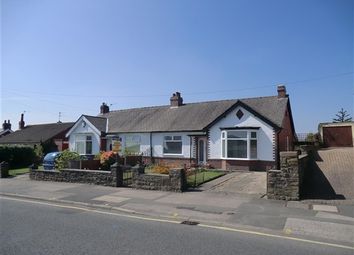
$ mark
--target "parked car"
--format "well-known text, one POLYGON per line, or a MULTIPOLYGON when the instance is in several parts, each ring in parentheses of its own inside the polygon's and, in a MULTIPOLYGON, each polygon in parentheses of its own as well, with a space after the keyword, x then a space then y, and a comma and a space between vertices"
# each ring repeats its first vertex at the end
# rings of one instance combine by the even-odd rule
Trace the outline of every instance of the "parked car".
POLYGON ((46 154, 43 161, 43 166, 45 170, 53 170, 55 166, 55 162, 56 158, 60 155, 61 152, 52 152, 47 154, 46 154))

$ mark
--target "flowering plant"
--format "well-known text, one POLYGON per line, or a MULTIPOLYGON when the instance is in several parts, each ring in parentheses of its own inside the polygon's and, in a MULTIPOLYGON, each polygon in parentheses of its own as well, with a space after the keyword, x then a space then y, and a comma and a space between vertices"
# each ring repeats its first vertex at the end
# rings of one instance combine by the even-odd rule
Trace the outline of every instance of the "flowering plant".
POLYGON ((105 151, 107 152, 101 151, 95 158, 99 159, 102 166, 102 169, 109 170, 111 165, 115 163, 116 161, 116 153, 112 151, 105 151))

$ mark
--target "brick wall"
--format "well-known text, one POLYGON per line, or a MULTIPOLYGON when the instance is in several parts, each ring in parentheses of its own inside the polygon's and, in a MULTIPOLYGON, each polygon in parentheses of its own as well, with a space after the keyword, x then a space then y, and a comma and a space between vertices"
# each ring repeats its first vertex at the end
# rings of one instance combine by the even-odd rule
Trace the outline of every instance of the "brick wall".
POLYGON ((291 112, 288 105, 287 111, 286 109, 281 131, 278 134, 278 140, 277 138, 278 144, 278 148, 279 152, 284 151, 292 151, 294 148, 294 137, 295 135, 293 131, 291 119, 291 112))
MULTIPOLYGON (((192 158, 193 159, 185 158, 166 158, 168 157, 162 158, 158 157, 154 157, 153 159, 153 163, 156 164, 161 164, 166 165, 172 168, 183 168, 185 164, 188 168, 191 164, 192 165, 197 163, 196 159, 192 158)), ((143 157, 143 163, 146 164, 151 164, 151 158, 149 157, 143 157)))

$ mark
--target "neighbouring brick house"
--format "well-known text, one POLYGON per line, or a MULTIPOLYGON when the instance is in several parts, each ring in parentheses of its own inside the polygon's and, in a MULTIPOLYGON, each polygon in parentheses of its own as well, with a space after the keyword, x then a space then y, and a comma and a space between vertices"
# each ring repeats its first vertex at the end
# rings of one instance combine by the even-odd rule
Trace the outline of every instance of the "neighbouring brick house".
POLYGON ((216 168, 230 169, 262 170, 279 167, 279 152, 293 150, 293 145, 296 139, 290 103, 285 86, 278 86, 278 95, 274 96, 191 103, 184 104, 180 93, 176 92, 170 99, 170 105, 110 111, 109 107, 104 102, 101 106, 99 116, 82 115, 66 135, 69 139, 69 149, 84 155, 92 155, 97 153, 101 150, 116 150, 122 154, 126 153, 143 154, 145 162, 163 163, 176 165, 191 164, 209 165, 216 168))
POLYGON ((25 126, 24 118, 24 114, 21 114, 21 119, 19 122, 19 130, 18 130, 0 138, 0 145, 18 145, 35 146, 40 144, 44 145, 48 145, 50 151, 60 151, 68 148, 68 139, 64 136, 68 131, 74 124, 73 122, 67 123, 51 123, 45 124, 29 125, 25 126))

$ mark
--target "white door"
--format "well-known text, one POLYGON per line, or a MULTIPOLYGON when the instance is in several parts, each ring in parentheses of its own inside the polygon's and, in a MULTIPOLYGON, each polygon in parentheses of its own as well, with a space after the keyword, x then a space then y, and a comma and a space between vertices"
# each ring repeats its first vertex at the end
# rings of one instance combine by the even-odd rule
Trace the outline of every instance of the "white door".
POLYGON ((198 164, 202 164, 200 165, 206 164, 206 139, 204 138, 199 138, 198 143, 198 164))

